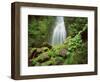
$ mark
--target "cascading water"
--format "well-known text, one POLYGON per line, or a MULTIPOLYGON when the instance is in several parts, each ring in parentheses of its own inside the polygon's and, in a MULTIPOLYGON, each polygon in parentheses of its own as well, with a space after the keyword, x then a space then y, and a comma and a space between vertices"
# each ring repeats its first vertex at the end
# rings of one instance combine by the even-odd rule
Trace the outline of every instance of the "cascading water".
POLYGON ((52 45, 58 45, 63 43, 66 37, 66 32, 64 22, 64 17, 57 17, 56 19, 56 23, 54 28, 52 38, 52 43, 51 41, 52 45))

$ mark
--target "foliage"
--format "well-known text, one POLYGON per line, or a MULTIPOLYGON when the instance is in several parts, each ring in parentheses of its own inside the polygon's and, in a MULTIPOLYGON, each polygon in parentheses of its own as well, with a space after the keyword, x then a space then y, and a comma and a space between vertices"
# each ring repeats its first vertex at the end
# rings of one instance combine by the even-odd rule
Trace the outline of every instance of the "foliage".
POLYGON ((65 17, 65 24, 67 31, 68 29, 67 33, 68 31, 68 36, 74 37, 77 33, 78 34, 79 31, 83 30, 83 28, 87 23, 87 18, 80 17, 82 18, 78 17, 65 17))
POLYGON ((77 35, 73 38, 69 39, 69 41, 65 44, 68 45, 67 54, 68 57, 67 58, 65 61, 65 64, 80 64, 84 63, 82 64, 87 63, 86 58, 87 60, 87 46, 86 42, 84 43, 82 43, 81 37, 79 33, 78 35, 77 35), (84 59, 85 59, 85 60, 84 61, 84 59))
POLYGON ((32 47, 39 47, 39 45, 41 45, 44 41, 48 41, 48 32, 50 28, 51 28, 53 23, 54 23, 55 19, 55 17, 45 16, 29 16, 29 21, 30 21, 28 25, 28 37, 29 35, 28 40, 29 45, 27 46, 32 47), (31 18, 31 22, 30 20, 31 18))

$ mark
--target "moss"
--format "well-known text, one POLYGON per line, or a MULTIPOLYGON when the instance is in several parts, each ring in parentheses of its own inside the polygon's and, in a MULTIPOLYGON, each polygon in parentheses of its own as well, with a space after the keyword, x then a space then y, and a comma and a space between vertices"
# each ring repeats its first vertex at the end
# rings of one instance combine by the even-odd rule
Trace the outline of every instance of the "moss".
POLYGON ((54 51, 52 49, 48 51, 48 56, 51 57, 55 57, 56 56, 54 51))
POLYGON ((54 61, 47 61, 43 63, 42 62, 41 66, 45 66, 54 65, 53 62, 54 61))
POLYGON ((30 54, 31 53, 32 53, 36 50, 38 49, 36 48, 31 48, 30 54))
POLYGON ((34 59, 38 62, 43 62, 49 59, 51 57, 49 57, 47 52, 41 54, 36 58, 34 59))
POLYGON ((49 50, 49 48, 47 47, 42 47, 42 51, 45 52, 49 50))
POLYGON ((42 63, 41 65, 44 66, 55 65, 56 65, 56 62, 54 57, 51 58, 51 59, 47 61, 42 63))
POLYGON ((33 59, 31 64, 32 64, 33 67, 37 62, 34 60, 33 59))
POLYGON ((56 57, 55 59, 56 65, 62 65, 64 61, 63 57, 56 57))

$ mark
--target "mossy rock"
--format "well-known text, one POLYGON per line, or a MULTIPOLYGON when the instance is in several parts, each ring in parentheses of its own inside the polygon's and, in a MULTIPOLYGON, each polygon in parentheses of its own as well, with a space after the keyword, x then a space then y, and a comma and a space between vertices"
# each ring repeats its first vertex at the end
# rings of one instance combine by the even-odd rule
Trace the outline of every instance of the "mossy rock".
POLYGON ((32 48, 30 52, 31 53, 32 53, 38 49, 36 48, 32 48))
POLYGON ((53 65, 53 62, 51 61, 46 61, 48 62, 44 62, 40 65, 42 66, 46 66, 53 65))
POLYGON ((42 47, 42 52, 45 52, 49 50, 49 48, 47 47, 42 47))
POLYGON ((44 43, 40 46, 43 47, 48 47, 50 49, 53 47, 47 42, 42 42, 44 43))
POLYGON ((38 63, 34 60, 33 59, 31 65, 34 66, 36 65, 34 64, 38 63))
POLYGON ((51 57, 55 57, 56 55, 54 51, 53 50, 49 50, 48 52, 48 56, 51 57))
POLYGON ((51 58, 51 59, 47 61, 42 63, 41 65, 44 66, 55 65, 56 64, 55 59, 56 58, 51 58))
POLYGON ((65 49, 61 49, 59 52, 59 56, 64 57, 68 56, 67 55, 67 50, 65 49))
POLYGON ((56 65, 62 65, 64 63, 64 59, 61 57, 53 57, 55 58, 52 57, 51 59, 47 61, 42 63, 41 65, 43 66, 56 65))
POLYGON ((49 48, 47 47, 44 47, 40 48, 32 48, 30 52, 29 59, 32 59, 38 56, 39 56, 39 54, 43 53, 49 50, 49 48))
POLYGON ((30 51, 29 59, 33 59, 37 54, 37 48, 32 48, 30 51))
POLYGON ((61 65, 65 62, 64 61, 63 57, 56 57, 55 60, 56 65, 61 65))
POLYGON ((37 66, 41 66, 41 63, 38 62, 34 65, 37 66))
POLYGON ((36 58, 34 59, 38 62, 43 62, 49 59, 51 57, 49 57, 47 52, 41 54, 36 58))
POLYGON ((37 54, 39 54, 43 52, 41 48, 37 48, 37 54))

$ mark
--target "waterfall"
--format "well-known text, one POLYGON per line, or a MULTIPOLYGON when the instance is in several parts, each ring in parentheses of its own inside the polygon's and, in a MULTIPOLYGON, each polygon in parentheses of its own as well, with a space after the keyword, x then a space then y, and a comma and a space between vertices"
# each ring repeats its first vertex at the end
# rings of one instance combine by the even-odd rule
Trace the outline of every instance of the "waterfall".
POLYGON ((56 20, 54 30, 53 29, 52 42, 51 41, 52 45, 56 45, 61 44, 63 43, 66 37, 66 32, 64 22, 64 17, 57 17, 56 20))

